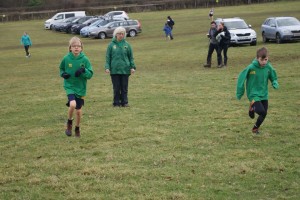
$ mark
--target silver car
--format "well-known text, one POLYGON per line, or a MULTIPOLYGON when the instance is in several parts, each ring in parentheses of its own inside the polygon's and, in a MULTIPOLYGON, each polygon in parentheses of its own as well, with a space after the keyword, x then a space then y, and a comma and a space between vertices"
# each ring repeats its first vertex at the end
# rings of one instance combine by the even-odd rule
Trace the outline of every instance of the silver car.
POLYGON ((139 21, 137 20, 127 20, 125 21, 116 21, 109 23, 106 25, 98 28, 89 32, 89 37, 93 38, 97 38, 104 39, 107 37, 113 37, 113 33, 116 28, 121 26, 125 28, 126 29, 126 33, 131 37, 135 37, 137 34, 142 32, 141 25, 139 21))
POLYGON ((299 20, 293 17, 274 17, 270 18, 267 18, 264 22, 261 27, 261 30, 263 42, 267 42, 270 40, 275 40, 277 44, 278 43, 282 43, 283 41, 300 40, 300 24, 299 20))

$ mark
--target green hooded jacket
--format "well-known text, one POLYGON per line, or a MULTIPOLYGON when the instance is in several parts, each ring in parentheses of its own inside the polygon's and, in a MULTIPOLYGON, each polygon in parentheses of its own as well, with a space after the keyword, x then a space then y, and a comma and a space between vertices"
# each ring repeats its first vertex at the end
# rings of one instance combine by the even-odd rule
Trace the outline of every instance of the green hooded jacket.
POLYGON ((277 76, 276 72, 273 68, 269 62, 263 67, 261 67, 258 60, 254 59, 251 64, 244 69, 239 75, 237 82, 236 96, 238 100, 239 99, 244 95, 245 90, 245 86, 244 84, 246 80, 246 86, 247 96, 250 102, 255 101, 268 100, 268 80, 270 80, 274 89, 278 89, 279 85, 277 81, 277 76))
POLYGON ((81 52, 76 58, 72 52, 69 52, 62 60, 60 64, 60 77, 61 75, 61 78, 63 73, 67 73, 71 76, 67 79, 64 79, 64 88, 65 90, 67 95, 72 94, 76 94, 74 95, 78 98, 83 98, 86 94, 86 89, 87 79, 90 79, 93 75, 93 70, 90 62, 83 52, 81 52), (80 75, 79 77, 75 77, 75 72, 82 67, 85 68, 85 72, 81 74, 80 75))
POLYGON ((124 39, 120 41, 118 41, 115 37, 111 40, 113 41, 108 45, 106 55, 106 60, 105 69, 109 69, 110 70, 110 74, 131 74, 131 69, 136 69, 133 56, 132 49, 129 43, 124 39))

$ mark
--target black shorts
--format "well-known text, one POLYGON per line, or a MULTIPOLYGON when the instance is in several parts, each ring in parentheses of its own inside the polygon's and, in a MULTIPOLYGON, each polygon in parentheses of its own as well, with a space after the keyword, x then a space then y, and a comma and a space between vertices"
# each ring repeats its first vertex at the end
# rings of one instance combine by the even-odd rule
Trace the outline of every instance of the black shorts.
POLYGON ((71 101, 75 100, 76 101, 76 105, 75 109, 79 110, 80 109, 81 109, 84 104, 84 99, 80 98, 78 98, 73 94, 69 94, 68 97, 68 102, 66 103, 66 107, 67 105, 69 108, 70 104, 70 100, 71 101))

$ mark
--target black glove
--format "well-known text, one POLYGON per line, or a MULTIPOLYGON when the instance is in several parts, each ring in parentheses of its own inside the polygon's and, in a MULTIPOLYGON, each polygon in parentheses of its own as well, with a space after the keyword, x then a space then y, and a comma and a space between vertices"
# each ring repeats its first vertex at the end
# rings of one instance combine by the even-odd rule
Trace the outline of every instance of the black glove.
POLYGON ((78 69, 75 73, 75 77, 79 77, 81 75, 79 74, 85 73, 85 68, 82 68, 78 69))
POLYGON ((71 75, 65 72, 62 74, 62 76, 64 79, 68 79, 70 76, 71 75))

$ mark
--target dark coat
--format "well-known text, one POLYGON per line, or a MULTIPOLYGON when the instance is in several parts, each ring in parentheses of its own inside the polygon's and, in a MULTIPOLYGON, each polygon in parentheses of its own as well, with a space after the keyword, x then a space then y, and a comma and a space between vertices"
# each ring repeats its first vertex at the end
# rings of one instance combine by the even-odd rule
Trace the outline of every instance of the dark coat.
POLYGON ((223 30, 217 30, 214 35, 216 38, 218 34, 222 32, 224 32, 224 35, 221 36, 222 38, 220 42, 219 43, 220 46, 229 45, 230 43, 231 37, 230 33, 227 28, 228 27, 224 26, 223 30))

